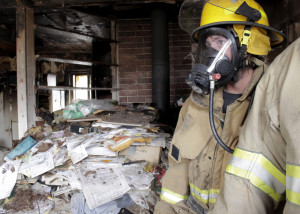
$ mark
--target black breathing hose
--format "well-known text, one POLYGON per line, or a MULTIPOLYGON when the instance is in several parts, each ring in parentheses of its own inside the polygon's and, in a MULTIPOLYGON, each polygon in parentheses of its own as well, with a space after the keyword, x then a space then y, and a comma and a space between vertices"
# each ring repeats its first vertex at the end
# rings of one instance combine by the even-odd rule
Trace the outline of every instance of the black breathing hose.
POLYGON ((214 120, 213 115, 213 105, 214 91, 214 87, 210 87, 209 104, 209 117, 211 129, 214 136, 217 142, 223 149, 232 154, 233 152, 233 150, 226 145, 225 144, 220 138, 215 128, 214 120))

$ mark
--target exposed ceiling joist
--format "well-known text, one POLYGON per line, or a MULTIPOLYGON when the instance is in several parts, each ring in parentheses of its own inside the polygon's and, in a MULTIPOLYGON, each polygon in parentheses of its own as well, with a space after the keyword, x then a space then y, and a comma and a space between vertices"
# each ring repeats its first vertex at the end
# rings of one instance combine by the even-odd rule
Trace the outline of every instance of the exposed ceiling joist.
POLYGON ((39 56, 38 55, 37 60, 44 61, 55 62, 64 63, 73 64, 80 65, 91 66, 94 64, 91 62, 83 61, 75 60, 63 59, 57 58, 43 57, 39 56))
POLYGON ((96 65, 111 66, 117 66, 116 64, 104 63, 105 62, 91 61, 85 61, 73 60, 67 59, 55 58, 49 57, 37 56, 36 60, 43 61, 55 62, 71 64, 81 65, 88 66, 96 65))
MULTIPOLYGON (((177 0, 120 0, 69 0, 29 0, 31 1, 26 1, 23 3, 30 7, 38 7, 43 8, 52 7, 61 8, 77 6, 105 6, 109 4, 135 4, 154 3, 158 3, 175 4, 177 0)), ((15 8, 16 6, 16 1, 8 0, 1 0, 1 5, 2 9, 5 8, 15 8)))
POLYGON ((90 42, 94 39, 92 38, 102 39, 107 41, 107 39, 100 38, 88 35, 83 34, 78 32, 67 31, 55 28, 45 26, 37 25, 36 28, 36 32, 41 33, 41 32, 45 32, 51 34, 53 34, 64 37, 70 37, 74 38, 88 42, 90 42))

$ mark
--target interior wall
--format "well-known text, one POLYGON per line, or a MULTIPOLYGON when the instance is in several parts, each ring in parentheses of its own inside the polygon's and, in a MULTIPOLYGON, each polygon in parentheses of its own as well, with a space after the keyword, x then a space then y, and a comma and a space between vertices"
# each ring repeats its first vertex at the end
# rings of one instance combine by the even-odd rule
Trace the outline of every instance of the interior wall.
POLYGON ((17 121, 17 112, 16 103, 17 99, 16 92, 16 57, 0 57, 0 77, 1 83, 0 98, 0 146, 10 148, 12 147, 12 140, 17 139, 18 135, 18 131, 17 122, 15 123, 13 122, 17 121))
POLYGON ((8 148, 11 148, 12 146, 12 125, 11 121, 10 102, 10 95, 9 90, 5 90, 5 91, 0 92, 0 122, 1 120, 0 127, 0 146, 8 148))
MULTIPOLYGON (((117 34, 119 53, 119 72, 120 94, 120 104, 143 103, 152 103, 152 55, 151 32, 151 19, 129 19, 127 20, 118 20, 117 34)), ((176 99, 181 96, 188 97, 191 91, 191 90, 185 82, 186 75, 190 72, 191 66, 191 58, 188 56, 191 50, 190 43, 190 36, 179 28, 177 18, 168 20, 169 35, 170 79, 170 105, 173 106, 176 99)))

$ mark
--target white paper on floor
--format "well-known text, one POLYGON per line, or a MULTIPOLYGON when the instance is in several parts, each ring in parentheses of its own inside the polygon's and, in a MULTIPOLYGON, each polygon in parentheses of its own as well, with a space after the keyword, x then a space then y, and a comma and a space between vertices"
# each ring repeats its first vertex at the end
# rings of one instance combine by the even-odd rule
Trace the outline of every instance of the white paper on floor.
POLYGON ((152 180, 154 179, 154 177, 153 173, 149 173, 144 170, 145 163, 141 163, 139 164, 135 164, 123 165, 122 170, 126 178, 128 184, 133 186, 136 189, 142 190, 146 190, 150 188, 152 180))
POLYGON ((0 166, 0 199, 3 199, 10 196, 12 190, 16 182, 17 176, 19 169, 19 165, 20 167, 21 160, 15 160, 13 161, 9 161, 0 166))
POLYGON ((35 177, 49 171, 55 167, 54 162, 54 153, 55 147, 51 147, 48 151, 42 153, 38 153, 34 155, 34 150, 31 150, 31 152, 23 161, 20 167, 20 171, 19 172, 31 178, 35 177))
POLYGON ((79 176, 84 195, 86 199, 88 205, 90 209, 93 209, 123 196, 126 192, 130 190, 130 188, 121 170, 122 166, 121 164, 101 163, 85 161, 76 166, 78 176, 79 176))

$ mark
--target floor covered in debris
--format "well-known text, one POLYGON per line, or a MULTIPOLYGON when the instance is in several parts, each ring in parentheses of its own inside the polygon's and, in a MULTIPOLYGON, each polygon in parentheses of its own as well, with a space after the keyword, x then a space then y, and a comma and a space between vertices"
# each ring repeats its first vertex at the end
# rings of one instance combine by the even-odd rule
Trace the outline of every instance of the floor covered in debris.
POLYGON ((41 108, 38 113, 37 126, 28 130, 22 139, 14 143, 14 149, 0 148, 0 213, 89 213, 93 214, 106 213, 152 213, 161 189, 161 178, 168 166, 166 155, 173 131, 171 127, 157 122, 157 110, 153 107, 144 105, 132 106, 119 106, 103 100, 96 102, 79 102, 68 106, 60 111, 51 113, 41 108))

